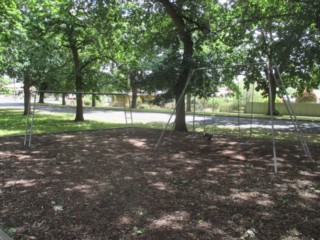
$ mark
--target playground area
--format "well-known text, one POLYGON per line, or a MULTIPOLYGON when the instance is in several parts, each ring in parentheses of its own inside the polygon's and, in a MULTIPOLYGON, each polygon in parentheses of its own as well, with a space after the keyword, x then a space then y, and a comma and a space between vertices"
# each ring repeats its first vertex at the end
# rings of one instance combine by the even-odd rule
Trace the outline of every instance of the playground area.
POLYGON ((277 141, 278 175, 273 172, 272 147, 271 140, 251 140, 247 142, 240 142, 234 137, 221 137, 207 141, 200 135, 173 132, 164 136, 161 146, 154 152, 154 148, 161 132, 157 130, 136 128, 132 134, 123 129, 78 132, 72 133, 36 135, 31 148, 23 146, 23 137, 10 137, 0 138, 0 203, 0 228, 14 239, 186 239, 318 239, 320 235, 320 197, 320 180, 319 147, 313 143, 309 147, 315 162, 305 157, 299 141, 277 141))

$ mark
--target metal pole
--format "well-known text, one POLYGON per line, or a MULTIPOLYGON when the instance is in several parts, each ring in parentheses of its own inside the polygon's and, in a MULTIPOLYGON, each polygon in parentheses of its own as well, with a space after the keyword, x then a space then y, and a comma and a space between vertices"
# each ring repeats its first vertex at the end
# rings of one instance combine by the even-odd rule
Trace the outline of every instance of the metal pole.
MULTIPOLYGON (((193 109, 193 135, 195 132, 195 116, 196 102, 196 94, 194 94, 193 109)), ((195 88, 194 92, 196 89, 197 80, 196 76, 198 75, 195 75, 195 76, 194 90, 195 88)))
POLYGON ((254 103, 253 105, 254 95, 254 82, 252 87, 252 91, 251 102, 252 100, 251 105, 251 110, 250 125, 250 140, 252 137, 252 131, 253 117, 253 109, 254 103))
POLYGON ((133 121, 132 112, 131 105, 130 96, 128 95, 127 94, 125 99, 124 97, 124 111, 125 119, 127 134, 129 134, 128 119, 130 119, 131 123, 130 122, 132 131, 133 133, 133 121), (129 111, 129 113, 127 112, 126 103, 126 98, 128 99, 129 111), (128 115, 128 113, 129 114, 129 118, 128 115))
MULTIPOLYGON (((304 137, 298 120, 294 111, 292 107, 291 102, 284 85, 278 66, 275 66, 279 79, 278 77, 280 85, 281 86, 285 93, 286 99, 287 101, 284 102, 284 104, 290 116, 292 122, 296 131, 298 134, 299 139, 303 149, 308 158, 314 162, 314 160, 312 157, 306 141, 304 137)), ((274 73, 275 80, 276 79, 277 79, 275 75, 274 73)))
POLYGON ((27 112, 26 121, 26 128, 24 141, 24 145, 27 145, 28 132, 29 128, 29 124, 30 110, 30 106, 31 102, 30 104, 30 98, 29 100, 27 112))
POLYGON ((274 169, 275 173, 278 173, 277 164, 276 148, 275 144, 275 140, 274 123, 273 105, 272 98, 272 94, 271 81, 270 70, 273 71, 270 68, 270 63, 268 63, 266 64, 267 70, 268 86, 269 90, 269 95, 270 113, 271 117, 272 133, 273 149, 273 153, 274 169))
POLYGON ((31 97, 33 93, 34 95, 33 109, 32 112, 32 119, 30 128, 29 139, 29 147, 31 146, 32 134, 34 123, 35 112, 36 104, 36 92, 32 92, 31 95, 31 97))
POLYGON ((172 112, 167 123, 160 136, 158 140, 156 145, 155 146, 154 151, 156 151, 160 144, 163 138, 164 134, 167 129, 170 122, 174 114, 178 108, 181 102, 184 98, 184 95, 192 77, 195 70, 193 68, 189 73, 186 83, 182 92, 176 104, 176 106, 174 110, 172 112))
POLYGON ((195 117, 196 103, 196 95, 194 95, 194 99, 193 102, 194 100, 193 109, 193 133, 195 133, 195 117))
POLYGON ((241 143, 241 128, 240 124, 241 126, 240 121, 240 82, 238 77, 238 90, 239 92, 237 93, 238 107, 237 105, 238 109, 238 140, 239 138, 241 143))

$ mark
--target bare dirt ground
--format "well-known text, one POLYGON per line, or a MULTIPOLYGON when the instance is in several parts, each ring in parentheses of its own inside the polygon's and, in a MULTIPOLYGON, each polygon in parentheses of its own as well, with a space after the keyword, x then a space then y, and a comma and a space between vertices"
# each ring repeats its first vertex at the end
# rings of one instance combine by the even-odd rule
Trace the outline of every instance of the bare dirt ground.
POLYGON ((319 147, 315 145, 309 146, 316 162, 312 162, 305 157, 298 142, 277 142, 277 148, 279 173, 274 175, 273 168, 271 142, 264 140, 255 140, 248 144, 240 144, 236 138, 219 137, 209 142, 198 136, 194 138, 187 134, 173 133, 170 138, 165 136, 162 146, 154 153, 153 149, 160 135, 159 130, 135 129, 134 134, 128 134, 122 129, 34 136, 32 148, 22 146, 23 137, 0 138, 0 228, 16 239, 171 239, 280 239, 284 240, 309 239, 320 239, 320 180, 319 147))

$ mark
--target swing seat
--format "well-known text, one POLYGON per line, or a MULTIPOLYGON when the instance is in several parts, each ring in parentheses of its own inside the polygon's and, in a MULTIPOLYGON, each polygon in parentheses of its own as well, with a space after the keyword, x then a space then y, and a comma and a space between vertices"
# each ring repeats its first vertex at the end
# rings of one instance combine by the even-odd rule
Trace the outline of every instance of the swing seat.
POLYGON ((213 136, 213 135, 208 133, 204 133, 204 137, 203 135, 204 139, 206 139, 207 141, 211 141, 211 140, 213 136))

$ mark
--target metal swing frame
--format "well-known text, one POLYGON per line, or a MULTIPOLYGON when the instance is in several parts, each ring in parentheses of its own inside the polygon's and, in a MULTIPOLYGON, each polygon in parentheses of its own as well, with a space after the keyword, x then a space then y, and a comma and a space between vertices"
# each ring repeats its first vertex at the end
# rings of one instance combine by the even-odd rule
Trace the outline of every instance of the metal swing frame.
MULTIPOLYGON (((264 66, 268 69, 267 74, 269 96, 272 96, 271 81, 271 77, 269 69, 275 66, 267 62, 259 62, 261 63, 241 64, 237 64, 229 66, 204 67, 200 68, 192 69, 189 73, 186 83, 182 92, 176 104, 175 108, 172 112, 169 119, 162 132, 154 148, 154 152, 159 148, 163 139, 165 131, 167 130, 172 118, 176 111, 180 106, 181 102, 184 98, 186 91, 187 87, 188 87, 195 72, 198 71, 212 69, 221 69, 238 67, 247 66, 264 66)), ((309 159, 313 161, 312 157, 307 144, 302 134, 302 132, 296 117, 294 113, 287 93, 286 94, 288 101, 286 105, 292 122, 298 134, 301 144, 306 155, 309 159)), ((272 143, 273 159, 274 171, 277 175, 278 171, 277 156, 275 135, 274 120, 274 114, 272 110, 270 113, 270 120, 272 128, 272 143)), ((276 65, 276 71, 278 79, 272 70, 272 75, 276 81, 280 83, 283 88, 284 86, 278 67, 276 65)), ((274 108, 272 101, 270 101, 270 109, 274 108)), ((193 129, 194 127, 194 119, 193 121, 193 129)))

